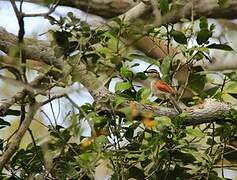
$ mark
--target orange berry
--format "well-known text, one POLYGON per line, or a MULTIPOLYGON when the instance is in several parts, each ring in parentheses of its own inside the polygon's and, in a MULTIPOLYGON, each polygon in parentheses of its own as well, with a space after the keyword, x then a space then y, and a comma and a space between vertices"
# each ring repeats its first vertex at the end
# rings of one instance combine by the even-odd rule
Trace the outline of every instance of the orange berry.
POLYGON ((155 126, 155 121, 153 119, 149 118, 144 118, 142 121, 142 122, 147 129, 153 129, 151 128, 155 126))
POLYGON ((90 138, 86 138, 84 139, 83 139, 80 145, 82 148, 86 148, 90 146, 92 144, 92 140, 90 138))

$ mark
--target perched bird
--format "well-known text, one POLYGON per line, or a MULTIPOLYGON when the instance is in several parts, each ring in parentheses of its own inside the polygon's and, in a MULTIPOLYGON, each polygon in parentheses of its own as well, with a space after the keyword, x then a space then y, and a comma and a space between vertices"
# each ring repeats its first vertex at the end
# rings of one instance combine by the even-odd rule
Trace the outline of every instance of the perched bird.
POLYGON ((177 111, 181 113, 182 111, 182 110, 178 104, 178 103, 175 98, 175 96, 177 93, 170 85, 163 81, 161 79, 159 72, 155 69, 150 69, 145 71, 146 75, 147 73, 148 78, 150 78, 151 82, 150 84, 152 93, 160 99, 165 100, 170 100, 172 104, 173 104, 177 111))

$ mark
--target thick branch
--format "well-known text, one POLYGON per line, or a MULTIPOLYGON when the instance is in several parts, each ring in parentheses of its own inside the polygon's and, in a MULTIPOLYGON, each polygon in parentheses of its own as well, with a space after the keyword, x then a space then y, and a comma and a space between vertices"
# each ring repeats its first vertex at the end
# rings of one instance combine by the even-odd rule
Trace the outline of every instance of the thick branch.
MULTIPOLYGON (((184 109, 183 112, 186 116, 184 124, 187 125, 195 125, 217 121, 225 118, 228 113, 230 109, 229 105, 223 102, 218 101, 214 99, 207 99, 201 104, 200 104, 184 109)), ((145 105, 143 105, 136 103, 139 110, 139 111, 144 112, 151 112, 159 116, 167 116, 172 118, 177 117, 178 113, 174 108, 170 108, 157 106, 157 107, 145 105)))
MULTIPOLYGON (((8 99, 2 103, 1 102, 0 109, 0 116, 5 116, 6 113, 9 108, 13 105, 18 102, 24 97, 25 97, 25 95, 29 93, 29 90, 27 89, 23 89, 23 90, 17 93, 12 97, 8 99)), ((29 86, 31 86, 33 88, 41 88, 41 83, 44 82, 48 81, 48 78, 44 76, 38 76, 38 77, 34 79, 30 84, 29 82, 29 86)))
MULTIPOLYGON (((220 18, 231 19, 236 19, 237 17, 237 1, 235 0, 229 0, 226 2, 224 7, 220 7, 217 2, 217 0, 194 0, 193 2, 193 6, 194 18, 196 19, 201 17, 204 16, 208 18, 212 18, 216 19, 220 18)), ((182 18, 190 18, 192 14, 192 1, 187 1, 186 6, 177 8, 163 17, 162 22, 163 24, 170 23, 177 23, 182 18)))
POLYGON ((26 118, 22 123, 15 135, 11 141, 7 149, 0 158, 0 172, 2 172, 2 170, 6 164, 19 147, 21 141, 25 133, 29 127, 33 118, 35 115, 37 111, 37 109, 41 106, 35 102, 34 102, 29 105, 29 107, 28 114, 26 118))
POLYGON ((145 4, 142 2, 140 3, 134 7, 130 9, 126 12, 125 13, 120 15, 119 17, 124 20, 126 21, 130 21, 131 22, 133 20, 138 19, 136 18, 143 16, 146 12, 147 14, 150 9, 151 9, 150 5, 145 4))
MULTIPOLYGON (((52 65, 54 65, 56 68, 63 69, 65 68, 66 63, 65 63, 60 59, 55 58, 55 57, 52 50, 49 46, 51 46, 49 44, 44 42, 45 41, 36 41, 32 39, 27 39, 26 37, 25 41, 25 45, 28 47, 25 49, 27 58, 30 59, 38 61, 42 61, 47 64, 52 65)), ((14 47, 16 47, 17 41, 17 37, 13 34, 10 33, 5 30, 4 28, 0 27, 0 49, 7 54, 9 54, 14 47)))
MULTIPOLYGON (((100 16, 106 18, 111 18, 119 15, 124 13, 139 3, 138 1, 130 0, 60 0, 59 4, 80 9, 86 12, 100 16)), ((45 0, 26 0, 24 1, 38 4, 45 4, 44 1, 45 0)), ((9 1, 7 0, 2 0, 5 1, 9 1)))
MULTIPOLYGON (((188 107, 183 110, 183 114, 186 116, 184 123, 184 124, 188 126, 191 125, 195 125, 217 121, 225 118, 227 114, 228 114, 231 107, 227 104, 223 102, 218 101, 214 99, 207 99, 201 104, 200 104, 190 107, 188 107)), ((131 107, 131 111, 135 110, 136 111, 137 111, 139 116, 146 116, 147 113, 151 113, 155 115, 156 116, 167 116, 171 118, 176 118, 179 114, 176 110, 176 109, 168 107, 160 106, 155 106, 140 104, 142 103, 132 101, 132 102, 126 102, 122 104, 122 107, 131 107)), ((100 89, 100 93, 99 91, 95 96, 97 104, 99 104, 98 108, 103 111, 106 111, 106 105, 109 99, 113 101, 115 99, 115 95, 104 88, 105 89, 100 89)))
MULTIPOLYGON (((194 14, 194 18, 196 19, 201 17, 204 16, 208 18, 212 18, 219 19, 217 18, 236 19, 237 17, 237 1, 235 0, 229 0, 226 2, 224 7, 220 7, 217 2, 217 0, 194 0, 192 6, 192 1, 187 0, 187 1, 184 6, 180 6, 175 8, 170 12, 163 16, 161 20, 161 22, 159 18, 159 22, 155 22, 156 25, 158 25, 170 23, 175 23, 179 22, 181 18, 191 18, 193 12, 194 14)), ((127 12, 124 13, 126 21, 127 20, 141 18, 144 14, 144 12, 152 13, 152 11, 150 11, 150 5, 146 5, 142 3, 140 3, 131 9, 127 12)))
MULTIPOLYGON (((138 4, 138 2, 133 0, 88 0, 61 0, 59 4, 73 7, 78 8, 86 12, 87 12, 98 15, 105 18, 109 18, 117 16, 124 13, 131 8, 137 4, 138 4)), ((29 0, 29 2, 38 3, 44 1, 42 0, 29 0)))
MULTIPOLYGON (((106 18, 110 17, 114 17, 122 14, 127 12, 128 10, 132 8, 139 3, 132 0, 90 0, 91 1, 85 0, 61 0, 60 4, 75 7, 90 13, 98 15, 106 18)), ((219 7, 217 0, 194 0, 194 14, 196 18, 198 17, 205 16, 209 18, 220 18, 233 19, 237 18, 237 0, 228 0, 224 7, 219 7)), ((181 6, 174 11, 170 16, 166 18, 164 22, 178 22, 181 17, 191 18, 191 0, 187 0, 183 3, 185 6, 181 6)), ((30 2, 38 3, 43 1, 41 0, 30 0, 30 2)), ((148 12, 151 13, 152 11, 148 12)), ((149 8, 151 7, 146 7, 149 8)))

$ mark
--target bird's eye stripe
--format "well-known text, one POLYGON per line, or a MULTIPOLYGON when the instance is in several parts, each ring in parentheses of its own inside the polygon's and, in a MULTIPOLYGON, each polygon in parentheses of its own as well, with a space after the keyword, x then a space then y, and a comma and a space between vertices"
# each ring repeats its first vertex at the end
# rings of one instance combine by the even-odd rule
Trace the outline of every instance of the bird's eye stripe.
POLYGON ((145 72, 149 73, 157 73, 159 72, 155 69, 150 69, 145 72))

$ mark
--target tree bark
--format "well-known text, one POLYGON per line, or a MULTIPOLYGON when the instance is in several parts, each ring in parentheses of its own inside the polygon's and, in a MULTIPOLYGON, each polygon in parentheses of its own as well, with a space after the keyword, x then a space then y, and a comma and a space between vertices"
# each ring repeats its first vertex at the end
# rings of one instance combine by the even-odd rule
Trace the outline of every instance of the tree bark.
MULTIPOLYGON (((182 17, 190 18, 192 13, 193 8, 194 17, 197 18, 203 16, 210 18, 220 18, 233 19, 237 18, 237 0, 229 0, 225 3, 223 7, 218 6, 218 0, 194 0, 192 6, 192 1, 186 0, 183 4, 183 6, 177 6, 173 12, 167 17, 166 17, 164 22, 177 22, 182 17)), ((98 15, 102 17, 107 18, 115 17, 126 12, 130 9, 135 6, 139 3, 138 1, 128 0, 62 0, 59 4, 74 7, 93 14, 98 15)), ((29 2, 38 3, 42 2, 44 0, 28 0, 29 2)), ((153 13, 151 11, 147 13, 153 13)))
MULTIPOLYGON (((86 12, 90 13, 106 18, 111 18, 119 15, 124 13, 134 6, 139 3, 138 1, 130 0, 61 0, 60 3, 62 5, 73 7, 80 9, 86 12)), ((38 3, 43 3, 43 0, 28 0, 28 2, 30 2, 40 4, 38 3)))

